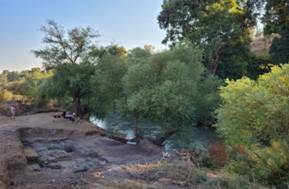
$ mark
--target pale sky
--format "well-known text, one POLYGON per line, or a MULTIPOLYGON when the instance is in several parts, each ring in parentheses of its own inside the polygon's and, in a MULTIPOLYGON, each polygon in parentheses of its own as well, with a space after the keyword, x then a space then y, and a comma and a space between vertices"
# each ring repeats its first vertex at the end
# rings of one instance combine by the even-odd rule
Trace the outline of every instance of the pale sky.
POLYGON ((41 67, 41 60, 35 58, 31 51, 42 47, 41 40, 43 36, 39 29, 48 19, 53 19, 66 28, 78 26, 90 26, 98 31, 101 36, 98 40, 100 45, 117 44, 125 46, 127 48, 142 47, 146 44, 154 45, 158 49, 162 49, 166 47, 160 44, 165 35, 165 31, 161 31, 157 22, 157 17, 161 9, 162 0, 0 0, 0 71, 5 69, 12 70, 19 70, 28 69, 32 67, 41 67))

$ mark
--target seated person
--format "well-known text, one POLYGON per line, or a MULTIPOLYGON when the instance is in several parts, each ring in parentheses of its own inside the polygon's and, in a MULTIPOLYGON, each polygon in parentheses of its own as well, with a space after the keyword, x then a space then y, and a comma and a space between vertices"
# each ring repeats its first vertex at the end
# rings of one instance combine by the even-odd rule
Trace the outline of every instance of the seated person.
POLYGON ((52 117, 57 118, 61 118, 62 117, 62 113, 56 113, 52 115, 54 116, 52 117))
POLYGON ((67 119, 74 122, 75 121, 77 120, 77 116, 76 113, 72 112, 63 112, 62 114, 63 118, 67 119))

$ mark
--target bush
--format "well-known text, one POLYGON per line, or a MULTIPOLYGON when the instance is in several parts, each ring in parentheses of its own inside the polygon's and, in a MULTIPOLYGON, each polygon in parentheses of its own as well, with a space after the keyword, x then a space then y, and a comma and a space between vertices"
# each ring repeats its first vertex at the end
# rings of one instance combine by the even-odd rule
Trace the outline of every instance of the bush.
POLYGON ((202 63, 203 53, 202 49, 187 42, 181 42, 169 50, 151 55, 140 56, 130 53, 127 61, 128 66, 128 70, 123 78, 124 98, 121 111, 135 119, 135 128, 137 128, 137 122, 142 119, 146 120, 150 120, 160 125, 162 131, 162 135, 156 143, 161 143, 167 138, 178 132, 182 132, 181 134, 190 127, 190 129, 195 126, 203 126, 201 127, 211 126, 215 122, 213 114, 219 103, 218 88, 221 83, 220 79, 214 76, 207 74, 205 68, 202 63))
POLYGON ((271 72, 260 76, 256 82, 246 78, 236 81, 227 81, 227 86, 221 88, 221 96, 223 100, 223 105, 217 110, 218 116, 217 130, 224 138, 232 159, 230 166, 233 170, 243 174, 250 174, 251 178, 255 177, 267 184, 277 185, 283 189, 289 182, 289 177, 288 173, 289 169, 289 103, 289 63, 280 67, 274 66, 271 72))
POLYGON ((4 89, 5 90, 1 90, 0 93, 0 101, 11 101, 13 98, 13 93, 8 90, 4 89))

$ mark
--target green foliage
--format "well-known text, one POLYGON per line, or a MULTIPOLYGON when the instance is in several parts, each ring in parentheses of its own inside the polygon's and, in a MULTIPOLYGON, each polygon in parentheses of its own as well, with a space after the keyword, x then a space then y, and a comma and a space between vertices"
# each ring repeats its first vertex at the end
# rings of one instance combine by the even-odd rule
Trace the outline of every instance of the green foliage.
POLYGON ((0 102, 5 101, 9 101, 13 100, 13 93, 5 89, 1 89, 0 92, 0 102))
POLYGON ((272 45, 270 49, 270 53, 274 62, 281 63, 287 63, 289 60, 289 46, 288 48, 289 38, 289 5, 287 1, 281 0, 266 0, 265 13, 264 17, 263 18, 263 22, 265 25, 265 33, 268 34, 276 33, 279 34, 279 37, 276 37, 273 41, 272 45))
POLYGON ((89 100, 92 94, 91 89, 89 84, 90 80, 94 73, 95 67, 93 64, 87 63, 82 63, 80 64, 65 64, 59 65, 55 68, 54 75, 46 81, 42 87, 42 96, 56 99, 60 102, 66 102, 67 100, 71 100, 69 104, 73 104, 76 112, 81 114, 83 110, 81 105, 83 100, 89 100))
POLYGON ((173 0, 165 0, 162 6, 162 10, 158 18, 159 23, 161 28, 167 30, 167 35, 163 42, 165 43, 172 42, 173 46, 178 41, 185 39, 204 48, 204 59, 203 63, 210 72, 217 75, 222 78, 241 78, 246 72, 247 60, 250 54, 249 50, 250 36, 250 28, 255 25, 256 19, 255 20, 256 13, 254 10, 260 5, 252 1, 222 0, 207 0, 201 1, 181 0, 177 1, 173 0))
POLYGON ((117 100, 122 96, 123 90, 123 86, 121 82, 121 79, 125 73, 127 69, 122 52, 121 54, 117 53, 116 55, 111 55, 111 53, 107 53, 100 58, 97 65, 95 67, 95 71, 90 81, 90 83, 92 94, 90 105, 88 105, 92 108, 92 113, 98 115, 98 117, 103 117, 110 112, 116 110, 117 100))
POLYGON ((15 71, 11 71, 13 72, 8 72, 7 76, 7 80, 10 82, 19 80, 19 78, 20 78, 18 73, 15 71))
POLYGON ((40 105, 44 103, 45 103, 41 97, 40 96, 40 90, 39 92, 40 87, 44 81, 45 80, 53 76, 53 72, 51 70, 49 71, 43 71, 39 69, 41 68, 33 68, 30 73, 28 77, 26 78, 21 86, 22 94, 33 100, 36 105, 40 105))
POLYGON ((280 67, 276 66, 272 68, 272 72, 260 76, 256 82, 246 78, 236 81, 227 81, 227 86, 221 88, 221 96, 224 103, 218 110, 218 122, 217 127, 218 131, 224 138, 229 147, 232 159, 231 168, 236 171, 243 174, 249 174, 259 179, 265 183, 278 185, 284 189, 289 182, 288 172, 289 170, 289 144, 288 131, 289 119, 288 115, 289 111, 289 103, 288 99, 289 93, 289 63, 280 67))
POLYGON ((75 111, 79 114, 84 113, 83 107, 81 105, 85 98, 86 103, 89 103, 89 97, 91 93, 90 87, 89 85, 91 77, 94 73, 95 67, 93 64, 97 61, 98 56, 91 56, 96 47, 94 39, 99 36, 90 27, 82 28, 74 28, 66 32, 60 25, 53 21, 49 21, 46 25, 41 28, 45 35, 42 42, 47 45, 43 49, 34 51, 35 56, 41 58, 46 69, 54 68, 55 75, 49 80, 44 83, 48 88, 43 90, 43 95, 50 97, 55 98, 64 102, 68 102, 66 101, 71 98, 74 105, 75 111))
POLYGON ((215 110, 219 107, 220 102, 221 102, 218 89, 223 83, 218 77, 211 75, 209 75, 205 77, 199 82, 198 89, 198 93, 195 100, 195 106, 197 110, 195 114, 195 120, 197 121, 197 125, 199 126, 208 127, 212 126, 215 122, 215 113, 214 115, 215 110))
POLYGON ((137 119, 147 119, 160 124, 166 134, 181 129, 186 125, 195 125, 199 124, 203 126, 212 121, 212 112, 215 108, 218 100, 217 87, 220 81, 214 77, 205 78, 204 68, 202 64, 202 51, 198 48, 193 47, 190 43, 180 43, 170 50, 152 55, 139 50, 135 51, 128 55, 128 70, 123 78, 125 97, 122 105, 125 111, 137 119), (201 114, 199 111, 203 111, 201 114))
POLYGON ((129 66, 128 71, 123 80, 127 95, 127 104, 129 112, 156 121, 162 122, 163 126, 172 124, 175 125, 177 124, 181 126, 184 122, 184 121, 192 119, 193 103, 191 100, 196 95, 197 89, 197 84, 203 72, 203 68, 200 63, 201 57, 201 51, 192 47, 188 48, 180 46, 170 51, 154 55, 146 59, 146 61, 135 64, 129 66), (185 54, 187 56, 181 56, 185 54))
POLYGON ((65 32, 62 26, 61 26, 54 21, 49 20, 46 25, 42 26, 41 30, 43 31, 45 35, 43 39, 43 43, 47 45, 42 49, 33 51, 36 57, 42 58, 44 66, 48 69, 52 68, 59 65, 68 63, 75 64, 85 61, 87 61, 88 55, 96 44, 94 39, 98 37, 98 35, 93 29, 89 27, 83 28, 74 28, 65 32))
POLYGON ((2 101, 13 101, 11 100, 37 105, 44 105, 45 102, 40 98, 39 93, 40 93, 39 88, 43 81, 45 79, 52 76, 52 72, 50 71, 44 71, 39 68, 33 68, 30 70, 26 70, 19 72, 15 72, 3 71, 0 75, 1 80, 0 83, 0 88, 2 88, 1 97, 2 101))
POLYGON ((289 60, 289 45, 288 47, 289 41, 289 27, 286 31, 282 31, 282 33, 280 33, 281 37, 280 38, 278 37, 274 38, 274 39, 270 48, 270 53, 272 57, 272 60, 276 61, 278 63, 287 63, 289 60))
POLYGON ((250 78, 255 80, 261 75, 265 73, 267 73, 271 71, 271 67, 275 65, 273 63, 270 56, 265 54, 253 55, 253 53, 250 59, 250 63, 248 65, 247 69, 247 73, 246 75, 250 78))

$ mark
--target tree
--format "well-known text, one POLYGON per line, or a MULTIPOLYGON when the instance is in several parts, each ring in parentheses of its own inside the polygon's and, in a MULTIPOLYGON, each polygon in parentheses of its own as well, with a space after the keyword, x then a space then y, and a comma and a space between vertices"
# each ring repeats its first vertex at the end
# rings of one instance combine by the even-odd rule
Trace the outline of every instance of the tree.
POLYGON ((33 68, 30 70, 25 70, 18 72, 4 70, 0 75, 0 86, 2 93, 2 100, 5 101, 15 100, 20 102, 23 103, 29 102, 29 104, 38 104, 38 106, 40 102, 39 93, 39 86, 43 79, 50 77, 52 73, 50 72, 43 71, 39 68, 33 68))
POLYGON ((32 68, 31 71, 26 72, 26 71, 21 72, 20 75, 25 75, 25 78, 19 87, 19 91, 20 91, 22 95, 26 96, 32 103, 33 104, 37 106, 41 106, 45 105, 46 101, 46 99, 42 98, 41 93, 41 87, 46 80, 52 77, 53 77, 53 73, 51 70, 47 71, 44 71, 39 68, 32 68))
POLYGON ((71 98, 75 107, 75 111, 79 114, 83 113, 81 105, 83 98, 89 97, 90 91, 90 87, 89 85, 91 77, 94 73, 94 65, 97 61, 98 57, 89 56, 96 47, 95 38, 99 36, 94 30, 89 27, 83 28, 74 28, 65 32, 63 28, 54 21, 48 21, 47 25, 43 26, 41 29, 45 34, 43 41, 47 46, 40 50, 33 51, 36 57, 40 57, 44 62, 43 63, 46 69, 54 68, 55 69, 53 78, 46 82, 49 87, 49 91, 44 92, 53 97, 60 99, 67 98, 71 98))
POLYGON ((252 79, 256 79, 255 80, 261 75, 265 73, 267 73, 271 71, 272 66, 274 66, 274 62, 272 62, 272 60, 269 54, 252 54, 251 58, 250 59, 250 64, 248 64, 247 71, 246 77, 247 76, 252 79))
POLYGON ((13 93, 5 89, 0 89, 0 102, 5 101, 9 101, 13 100, 13 93))
POLYGON ((127 55, 127 51, 125 47, 116 45, 112 45, 105 47, 106 51, 106 54, 117 56, 123 58, 127 55))
POLYGON ((289 129, 289 118, 288 120, 289 104, 288 98, 289 92, 289 63, 280 67, 274 66, 271 72, 260 76, 258 80, 256 81, 245 78, 235 81, 227 81, 227 86, 221 88, 221 96, 223 100, 223 105, 217 110, 218 116, 218 122, 216 126, 218 131, 224 138, 232 159, 230 167, 235 171, 242 174, 249 174, 250 176, 258 179, 265 183, 278 185, 282 188, 287 188, 289 180, 288 174, 289 168, 289 139, 288 135, 289 129))
POLYGON ((10 71, 12 72, 8 72, 7 79, 9 82, 19 80, 19 73, 16 71, 10 71))
POLYGON ((75 111, 80 115, 84 114, 83 109, 82 102, 92 96, 91 87, 89 84, 91 77, 94 75, 95 67, 94 65, 89 63, 73 64, 65 64, 59 65, 55 68, 54 75, 46 81, 45 86, 42 87, 42 96, 46 96, 52 98, 58 99, 60 103, 61 102, 65 102, 69 101, 74 105, 75 111))
POLYGON ((92 96, 90 105, 92 112, 100 117, 104 117, 106 115, 111 112, 115 112, 117 109, 117 100, 122 97, 123 90, 123 86, 121 80, 123 76, 127 70, 127 66, 125 62, 125 58, 123 53, 118 53, 124 51, 109 51, 100 57, 97 66, 96 64, 94 75, 92 76, 90 84, 92 92, 92 96))
POLYGON ((241 78, 246 72, 247 60, 250 54, 250 50, 249 46, 250 42, 250 28, 255 25, 255 10, 258 5, 254 0, 241 1, 233 0, 206 0, 202 1, 182 0, 165 0, 162 6, 162 10, 158 18, 159 24, 161 28, 167 31, 166 37, 163 41, 163 43, 170 43, 173 45, 177 42, 186 39, 199 46, 204 48, 204 63, 206 67, 212 74, 216 74, 222 78, 241 78))
POLYGON ((126 113, 134 117, 136 131, 137 129, 139 119, 147 119, 159 123, 163 131, 163 135, 155 142, 160 144, 166 139, 187 125, 196 125, 198 121, 196 119, 198 110, 197 107, 198 91, 201 87, 204 72, 204 68, 201 63, 202 57, 202 51, 199 49, 194 47, 189 43, 180 43, 170 50, 161 53, 157 53, 152 55, 138 52, 146 52, 139 49, 132 52, 128 56, 128 70, 123 79, 125 96, 123 106, 126 113))
POLYGON ((8 70, 6 70, 2 71, 2 73, 0 75, 0 85, 3 85, 8 82, 6 81, 8 80, 7 76, 9 72, 8 70))
POLYGON ((219 94, 219 87, 223 85, 223 81, 218 78, 217 76, 211 75, 203 75, 201 80, 198 83, 198 88, 197 90, 198 92, 194 100, 195 102, 194 106, 196 110, 194 114, 195 125, 202 127, 206 127, 208 128, 212 127, 215 123, 216 122, 215 111, 219 106, 221 102, 219 94))
POLYGON ((35 56, 40 58, 44 61, 43 63, 46 68, 54 67, 58 65, 65 64, 78 64, 82 62, 86 58, 90 51, 96 44, 95 39, 99 36, 93 29, 89 27, 83 28, 74 28, 65 32, 62 26, 61 26, 54 21, 49 20, 46 25, 42 26, 41 31, 43 31, 45 35, 43 39, 43 43, 47 46, 40 50, 33 50, 35 56))
POLYGON ((273 60, 278 63, 288 63, 289 61, 289 8, 289 4, 287 1, 283 0, 267 0, 266 3, 267 1, 265 8, 265 14, 263 18, 263 22, 265 25, 265 34, 271 34, 275 33, 279 34, 279 37, 275 37, 271 46, 270 51, 273 60))

